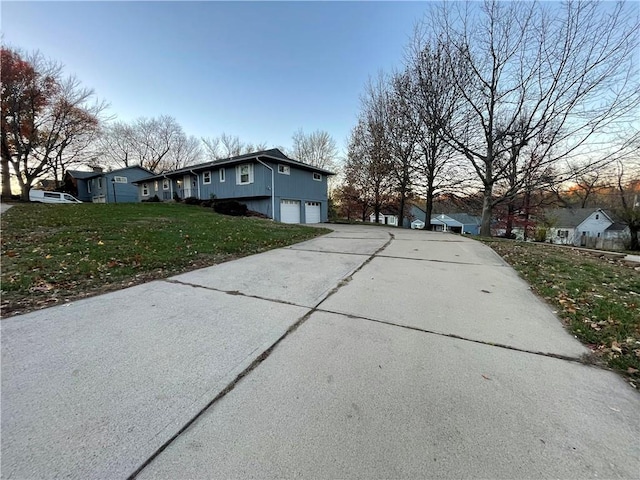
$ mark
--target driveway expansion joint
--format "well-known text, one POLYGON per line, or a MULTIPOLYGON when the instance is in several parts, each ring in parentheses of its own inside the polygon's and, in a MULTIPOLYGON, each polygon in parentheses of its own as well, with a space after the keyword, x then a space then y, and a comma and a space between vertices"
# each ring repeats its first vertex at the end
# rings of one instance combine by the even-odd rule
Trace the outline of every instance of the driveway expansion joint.
MULTIPOLYGON (((486 266, 486 264, 481 263, 459 262, 461 261, 444 260, 432 259, 420 258, 408 257, 389 255, 377 255, 378 257, 383 258, 389 258, 407 260, 418 261, 439 263, 450 264, 464 265, 477 266, 486 266)), ((504 267, 509 265, 503 264, 497 264, 494 266, 500 267, 504 267)))
POLYGON ((317 311, 336 315, 353 319, 358 319, 414 331, 427 334, 450 338, 483 345, 500 348, 517 352, 557 359, 599 368, 605 370, 611 370, 600 364, 592 354, 584 354, 579 357, 574 357, 555 353, 538 351, 521 348, 499 343, 480 340, 466 337, 455 334, 439 332, 408 325, 405 325, 387 321, 325 309, 317 308, 317 311))

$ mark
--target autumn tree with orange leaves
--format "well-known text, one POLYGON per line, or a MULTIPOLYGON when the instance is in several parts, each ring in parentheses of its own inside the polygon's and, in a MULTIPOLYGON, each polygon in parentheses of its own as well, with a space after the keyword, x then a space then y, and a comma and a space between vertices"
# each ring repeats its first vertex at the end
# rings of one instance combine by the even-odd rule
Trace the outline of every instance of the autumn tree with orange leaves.
POLYGON ((64 77, 61 65, 45 58, 39 53, 25 55, 17 50, 1 47, 2 88, 1 93, 1 147, 2 197, 10 197, 10 169, 16 178, 21 190, 21 199, 28 200, 30 190, 36 181, 46 175, 51 175, 60 183, 66 167, 83 159, 83 153, 88 152, 99 127, 100 115, 106 108, 106 104, 95 99, 94 91, 82 86, 79 80, 74 77, 64 77))

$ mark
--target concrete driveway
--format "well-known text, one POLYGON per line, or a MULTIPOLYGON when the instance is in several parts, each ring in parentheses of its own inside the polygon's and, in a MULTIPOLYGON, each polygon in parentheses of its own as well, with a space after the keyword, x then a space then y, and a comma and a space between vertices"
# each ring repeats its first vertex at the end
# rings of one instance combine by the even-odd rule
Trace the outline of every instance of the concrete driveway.
POLYGON ((551 311, 531 293, 527 285, 487 247, 470 239, 446 234, 357 226, 332 226, 336 231, 321 238, 155 282, 2 321, 2 478, 238 478, 255 477, 360 478, 477 477, 496 478, 637 478, 640 466, 640 395, 614 374, 580 363, 587 350, 565 331, 551 311))

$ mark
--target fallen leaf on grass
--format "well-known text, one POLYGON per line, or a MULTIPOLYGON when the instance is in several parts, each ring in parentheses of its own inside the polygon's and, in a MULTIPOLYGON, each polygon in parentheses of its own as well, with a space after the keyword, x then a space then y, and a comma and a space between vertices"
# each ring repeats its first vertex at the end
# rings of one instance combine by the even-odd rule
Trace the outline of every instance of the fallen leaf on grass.
POLYGON ((482 374, 481 373, 482 378, 484 378, 486 380, 490 380, 492 379, 488 377, 482 374))

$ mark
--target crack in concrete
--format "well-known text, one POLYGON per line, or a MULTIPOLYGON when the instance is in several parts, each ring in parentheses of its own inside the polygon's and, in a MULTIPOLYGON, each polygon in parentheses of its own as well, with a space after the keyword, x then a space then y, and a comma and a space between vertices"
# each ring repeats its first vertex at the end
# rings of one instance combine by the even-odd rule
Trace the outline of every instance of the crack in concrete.
POLYGON ((430 242, 451 243, 467 243, 467 240, 450 240, 430 239, 426 239, 424 238, 420 239, 410 238, 412 239, 406 238, 398 238, 397 241, 404 241, 417 242, 415 241, 424 242, 430 242))
POLYGON ((167 279, 163 279, 164 282, 174 284, 192 287, 193 288, 200 288, 214 292, 223 293, 234 296, 239 296, 257 299, 281 304, 305 308, 312 308, 306 305, 302 305, 287 301, 273 298, 269 298, 245 293, 237 290, 225 290, 203 285, 186 282, 178 280, 167 279))
POLYGON ((320 308, 315 311, 332 314, 347 318, 363 320, 386 325, 438 336, 489 346, 496 347, 518 352, 562 360, 600 368, 607 370, 609 369, 599 364, 596 359, 592 354, 586 353, 578 357, 569 356, 560 354, 525 349, 504 344, 470 338, 455 334, 435 331, 413 326, 400 324, 388 321, 382 320, 320 308))
MULTIPOLYGON (((133 480, 140 473, 177 439, 181 435, 187 430, 210 408, 235 388, 240 381, 258 367, 263 361, 267 359, 279 344, 293 332, 299 328, 314 313, 318 310, 319 305, 335 293, 344 285, 349 282, 353 275, 362 269, 365 265, 371 261, 374 256, 388 246, 394 238, 393 234, 389 233, 390 239, 347 277, 341 280, 336 287, 332 289, 312 308, 308 312, 295 322, 270 346, 263 352, 246 368, 241 372, 222 390, 198 412, 190 419, 173 435, 166 441, 133 472, 126 480, 133 480)), ((204 288, 209 290, 223 292, 232 295, 239 295, 293 305, 295 304, 248 295, 243 294, 238 291, 224 291, 185 282, 181 282, 176 280, 164 280, 170 283, 181 284, 197 288, 204 288)))
POLYGON ((330 254, 348 255, 363 256, 370 256, 371 254, 364 253, 350 252, 327 251, 317 250, 312 249, 296 248, 287 247, 288 249, 298 251, 317 253, 330 254))

